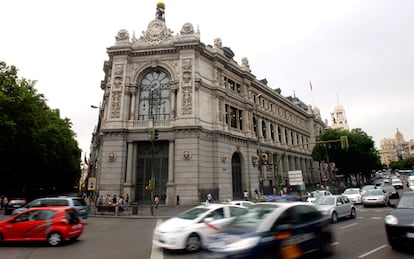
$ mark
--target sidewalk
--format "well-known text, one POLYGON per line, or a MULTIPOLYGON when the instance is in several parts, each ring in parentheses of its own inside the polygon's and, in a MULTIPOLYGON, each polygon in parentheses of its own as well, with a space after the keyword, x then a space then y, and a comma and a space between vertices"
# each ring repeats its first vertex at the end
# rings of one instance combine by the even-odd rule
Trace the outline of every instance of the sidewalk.
POLYGON ((199 204, 183 206, 179 206, 179 208, 173 206, 159 205, 158 209, 155 208, 155 205, 152 209, 154 214, 151 214, 151 205, 135 205, 127 206, 125 211, 119 213, 117 207, 115 212, 99 212, 94 204, 89 204, 89 217, 109 217, 132 218, 170 218, 176 216, 186 210, 187 210, 199 204))

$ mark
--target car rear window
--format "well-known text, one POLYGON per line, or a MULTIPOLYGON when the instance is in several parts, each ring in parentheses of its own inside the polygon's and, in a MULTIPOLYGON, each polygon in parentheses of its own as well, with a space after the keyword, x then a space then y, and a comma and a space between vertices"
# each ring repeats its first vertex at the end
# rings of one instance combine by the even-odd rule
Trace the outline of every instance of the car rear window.
POLYGON ((65 211, 66 217, 69 223, 71 224, 75 224, 79 222, 79 215, 77 211, 73 209, 69 210, 67 210, 65 211))

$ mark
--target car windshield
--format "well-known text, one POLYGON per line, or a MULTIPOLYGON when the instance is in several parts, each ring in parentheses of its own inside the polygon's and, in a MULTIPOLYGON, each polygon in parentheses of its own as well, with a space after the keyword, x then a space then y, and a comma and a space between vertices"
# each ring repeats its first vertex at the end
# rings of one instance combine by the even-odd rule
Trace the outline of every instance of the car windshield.
POLYGON ((311 192, 309 196, 309 197, 316 198, 323 196, 324 196, 323 193, 324 192, 311 192))
POLYGON ((344 192, 344 194, 358 194, 359 193, 358 190, 354 189, 346 189, 344 192))
POLYGON ((200 216, 200 215, 205 213, 205 212, 209 210, 208 208, 200 207, 197 207, 193 208, 184 212, 177 216, 178 218, 191 220, 195 219, 200 216))
POLYGON ((318 205, 334 205, 335 203, 335 198, 331 197, 320 197, 316 199, 314 203, 318 205))
POLYGON ((414 209, 414 196, 412 195, 406 195, 402 197, 401 197, 397 205, 397 208, 405 208, 414 209))
POLYGON ((365 194, 367 196, 380 196, 384 195, 384 192, 382 190, 376 189, 370 189, 372 190, 367 190, 365 194))
POLYGON ((274 204, 258 204, 256 205, 251 205, 249 209, 245 214, 237 216, 224 228, 230 231, 239 233, 252 232, 256 230, 265 217, 279 207, 274 204))
POLYGON ((364 191, 371 190, 369 189, 373 189, 376 187, 373 185, 365 185, 367 186, 363 186, 362 189, 364 191))

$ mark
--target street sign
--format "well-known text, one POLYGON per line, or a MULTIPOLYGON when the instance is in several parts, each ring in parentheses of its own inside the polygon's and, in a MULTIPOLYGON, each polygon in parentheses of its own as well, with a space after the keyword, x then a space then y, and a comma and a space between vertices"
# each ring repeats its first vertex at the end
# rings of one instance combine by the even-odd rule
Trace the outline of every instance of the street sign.
POLYGON ((303 179, 302 171, 300 170, 296 170, 294 171, 288 171, 289 184, 292 185, 302 185, 304 184, 303 179))

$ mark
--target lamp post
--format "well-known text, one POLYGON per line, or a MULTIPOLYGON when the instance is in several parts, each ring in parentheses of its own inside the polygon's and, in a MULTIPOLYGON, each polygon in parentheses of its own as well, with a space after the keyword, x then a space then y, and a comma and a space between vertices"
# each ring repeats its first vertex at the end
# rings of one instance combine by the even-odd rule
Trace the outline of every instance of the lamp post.
POLYGON ((263 170, 262 155, 260 143, 259 130, 259 121, 258 110, 258 106, 257 102, 259 102, 260 105, 260 99, 259 99, 262 94, 258 94, 256 97, 255 103, 256 115, 256 127, 257 143, 258 163, 259 177, 258 175, 259 183, 259 189, 261 196, 263 193, 263 170))

